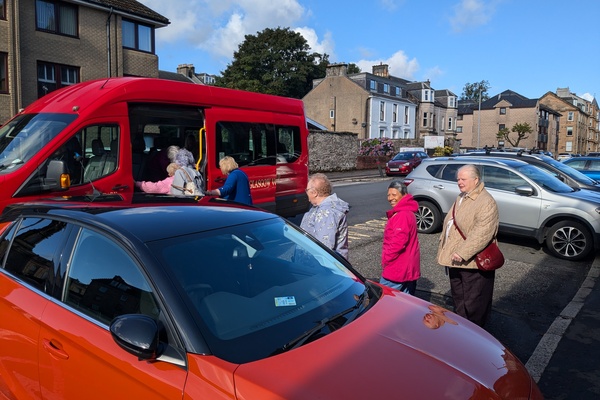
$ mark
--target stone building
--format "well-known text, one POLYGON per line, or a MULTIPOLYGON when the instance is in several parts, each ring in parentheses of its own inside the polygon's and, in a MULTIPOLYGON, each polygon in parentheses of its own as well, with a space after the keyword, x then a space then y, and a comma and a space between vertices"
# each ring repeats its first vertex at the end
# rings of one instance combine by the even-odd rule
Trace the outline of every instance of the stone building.
POLYGON ((568 153, 585 154, 598 151, 600 147, 599 142, 598 117, 599 112, 597 103, 595 99, 591 101, 582 98, 570 92, 568 88, 558 88, 556 93, 548 92, 539 100, 562 114, 560 131, 558 137, 557 153, 568 153))
POLYGON ((307 116, 322 125, 326 126, 329 131, 357 133, 359 139, 378 138, 383 137, 390 138, 413 139, 416 134, 415 126, 416 104, 408 98, 406 87, 408 81, 389 75, 388 65, 381 65, 373 66, 373 73, 363 73, 347 74, 348 64, 332 64, 327 67, 325 78, 313 80, 313 88, 303 99, 307 116))
POLYGON ((461 148, 466 149, 482 148, 486 146, 491 147, 513 147, 509 142, 500 143, 497 136, 498 132, 505 127, 510 131, 514 125, 528 123, 533 131, 517 143, 517 132, 510 132, 509 136, 518 148, 535 148, 554 152, 557 141, 557 133, 560 125, 560 113, 536 99, 529 99, 509 89, 482 102, 466 101, 459 101, 457 128, 457 138, 461 143, 461 148))
POLYGON ((121 76, 135 76, 158 77, 158 57, 155 52, 155 29, 167 26, 170 20, 134 0, 105 0, 101 1, 85 0, 72 1, 48 0, 5 0, 0 2, 0 124, 37 99, 58 88, 91 79, 121 76))
POLYGON ((417 102, 418 106, 416 124, 419 137, 432 136, 443 136, 446 138, 454 138, 456 134, 456 121, 458 113, 458 105, 457 96, 452 92, 448 90, 433 90, 428 79, 426 82, 414 82, 407 85, 407 89, 409 93, 417 102))

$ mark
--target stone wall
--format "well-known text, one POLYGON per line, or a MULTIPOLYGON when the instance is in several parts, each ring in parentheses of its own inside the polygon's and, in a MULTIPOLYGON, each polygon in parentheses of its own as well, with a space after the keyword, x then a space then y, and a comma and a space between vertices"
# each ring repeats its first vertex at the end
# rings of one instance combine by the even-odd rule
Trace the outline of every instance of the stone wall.
MULTIPOLYGON (((351 170, 370 169, 377 169, 379 164, 383 169, 385 164, 393 155, 387 157, 383 156, 376 157, 372 156, 359 156, 358 151, 360 147, 361 140, 356 133, 346 132, 335 132, 311 130, 308 137, 309 153, 309 173, 322 172, 347 171, 351 170)), ((406 139, 393 139, 396 152, 403 147, 418 147, 422 148, 424 145, 424 140, 406 139)), ((427 153, 433 154, 432 150, 427 153)))
POLYGON ((356 169, 358 149, 359 144, 357 134, 353 133, 338 132, 310 131, 308 139, 309 149, 309 169, 310 173, 319 172, 346 171, 356 169))

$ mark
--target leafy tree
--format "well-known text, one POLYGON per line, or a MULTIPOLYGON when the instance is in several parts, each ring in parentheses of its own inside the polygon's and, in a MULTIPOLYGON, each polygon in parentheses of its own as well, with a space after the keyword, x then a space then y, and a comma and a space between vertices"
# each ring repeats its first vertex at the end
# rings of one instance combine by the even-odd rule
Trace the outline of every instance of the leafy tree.
POLYGON ((479 100, 479 94, 481 91, 481 100, 484 101, 488 99, 489 95, 488 91, 490 87, 488 80, 481 80, 483 81, 472 83, 466 83, 463 89, 463 92, 461 96, 460 100, 468 100, 476 102, 480 101, 479 100))
POLYGON ((361 70, 359 66, 353 63, 349 63, 347 71, 348 74, 352 74, 359 73, 361 72, 361 70))
POLYGON ((509 130, 506 128, 500 129, 497 134, 497 138, 500 140, 505 140, 509 142, 512 147, 518 147, 520 141, 528 138, 529 134, 533 132, 533 130, 529 123, 516 123, 511 129, 512 132, 516 132, 517 134, 516 140, 514 141, 511 139, 509 130))
POLYGON ((301 98, 312 89, 312 80, 324 77, 328 59, 328 54, 310 53, 308 44, 301 34, 292 31, 288 28, 280 28, 274 29, 268 28, 254 35, 246 35, 244 40, 234 54, 234 59, 222 73, 221 77, 217 79, 216 85, 230 88, 297 98, 301 98))

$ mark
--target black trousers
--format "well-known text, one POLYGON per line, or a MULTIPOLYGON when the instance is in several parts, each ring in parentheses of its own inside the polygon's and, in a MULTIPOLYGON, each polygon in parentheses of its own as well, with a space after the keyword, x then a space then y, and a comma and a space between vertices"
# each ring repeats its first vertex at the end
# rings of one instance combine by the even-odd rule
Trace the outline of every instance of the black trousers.
POLYGON ((488 319, 491 312, 495 275, 495 271, 482 271, 478 269, 449 268, 449 272, 451 291, 454 303, 454 312, 459 315, 482 327, 484 326, 488 319))

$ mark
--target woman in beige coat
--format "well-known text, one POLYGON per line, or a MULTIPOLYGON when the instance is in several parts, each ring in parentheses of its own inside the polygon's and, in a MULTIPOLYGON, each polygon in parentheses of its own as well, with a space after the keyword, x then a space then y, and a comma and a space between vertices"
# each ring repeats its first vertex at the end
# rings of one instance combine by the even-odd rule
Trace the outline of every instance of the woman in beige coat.
POLYGON ((478 269, 474 258, 476 254, 482 251, 496 236, 499 222, 498 209, 495 201, 485 188, 480 176, 479 169, 474 165, 465 165, 457 171, 457 182, 461 193, 448 213, 444 221, 443 228, 439 243, 437 258, 439 264, 448 268, 455 312, 480 326, 484 326, 491 311, 495 271, 483 271, 478 269), (458 231, 456 224, 467 238, 465 240, 458 231))

